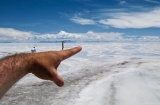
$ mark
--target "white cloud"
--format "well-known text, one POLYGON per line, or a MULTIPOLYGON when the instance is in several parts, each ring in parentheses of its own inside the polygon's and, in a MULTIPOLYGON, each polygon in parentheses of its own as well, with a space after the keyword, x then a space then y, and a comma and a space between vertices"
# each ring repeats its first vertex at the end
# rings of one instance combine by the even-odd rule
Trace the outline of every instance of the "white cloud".
POLYGON ((110 40, 117 39, 121 37, 123 33, 113 32, 108 32, 110 33, 104 32, 100 33, 89 31, 85 33, 71 33, 63 31, 58 32, 60 33, 54 34, 49 33, 43 34, 41 34, 30 32, 21 31, 10 28, 0 28, 0 40, 1 42, 5 41, 18 42, 31 42, 48 41, 54 41, 63 40, 65 39, 78 41, 93 40, 110 40))
POLYGON ((72 21, 78 24, 85 25, 91 25, 96 24, 94 20, 90 19, 82 18, 78 17, 74 17, 70 19, 72 21))
POLYGON ((158 36, 141 36, 143 37, 139 38, 139 40, 152 41, 159 41, 160 39, 160 37, 158 36))
POLYGON ((100 33, 89 31, 86 33, 71 33, 63 31, 58 32, 60 33, 54 34, 50 34, 36 35, 36 39, 43 40, 49 40, 51 41, 59 39, 66 39, 77 40, 81 41, 90 40, 111 40, 120 38, 123 33, 109 32, 111 33, 104 32, 100 33))
POLYGON ((155 3, 160 3, 160 1, 152 0, 146 0, 144 1, 155 3))
POLYGON ((127 2, 125 1, 120 1, 120 4, 125 4, 127 2))
POLYGON ((121 39, 121 38, 123 34, 124 33, 120 33, 116 32, 118 33, 114 32, 109 32, 111 33, 103 32, 95 32, 89 31, 83 35, 87 36, 88 39, 92 39, 95 40, 93 39, 100 40, 114 40, 121 39))
POLYGON ((15 39, 18 38, 27 38, 32 36, 34 34, 32 32, 28 32, 16 30, 12 28, 0 28, 0 37, 6 37, 15 39))
MULTIPOLYGON (((100 9, 92 11, 85 13, 79 13, 75 14, 75 16, 70 19, 72 21, 78 24, 85 25, 95 25, 103 27, 107 27, 122 28, 141 28, 160 27, 160 8, 154 8, 150 9, 142 7, 132 7, 131 9, 132 11, 128 10, 131 8, 127 9, 123 8, 119 9, 100 9), (134 8, 136 10, 138 10, 133 12, 134 8)), ((126 3, 126 1, 118 1, 121 3, 126 3)))
POLYGON ((139 38, 133 37, 124 37, 123 34, 125 33, 113 32, 97 32, 89 31, 85 33, 71 33, 64 31, 61 30, 59 33, 55 34, 48 33, 44 34, 41 34, 30 32, 21 31, 10 28, 0 28, 0 42, 8 41, 13 42, 31 42, 48 41, 59 41, 64 40, 81 41, 132 41, 136 40, 143 41, 160 41, 160 37, 158 36, 143 36, 139 38))
POLYGON ((157 8, 157 9, 147 12, 142 12, 126 13, 116 13, 110 14, 110 16, 111 18, 104 19, 104 18, 100 20, 99 19, 99 23, 101 23, 101 24, 117 28, 143 28, 156 27, 160 27, 160 8, 157 8))

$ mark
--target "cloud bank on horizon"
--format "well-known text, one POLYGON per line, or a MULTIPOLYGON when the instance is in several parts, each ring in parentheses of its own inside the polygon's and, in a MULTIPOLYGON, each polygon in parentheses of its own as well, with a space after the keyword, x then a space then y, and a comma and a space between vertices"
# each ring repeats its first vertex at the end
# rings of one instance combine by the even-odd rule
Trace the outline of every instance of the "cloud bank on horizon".
POLYGON ((41 34, 32 32, 28 32, 16 30, 11 28, 0 28, 0 42, 50 42, 66 40, 73 41, 78 41, 82 42, 89 41, 122 41, 160 41, 160 37, 158 36, 142 36, 138 37, 134 36, 126 36, 122 35, 125 33, 111 32, 97 32, 89 31, 85 33, 72 33, 66 32, 61 30, 59 33, 53 34, 48 34, 50 33, 45 34, 41 34))
POLYGON ((85 41, 136 41, 134 40, 143 41, 160 41, 160 29, 159 31, 160 25, 160 2, 157 0, 143 0, 139 1, 139 0, 134 1, 126 0, 111 0, 105 1, 101 0, 97 1, 93 0, 63 0, 63 7, 61 1, 44 0, 40 0, 39 3, 32 1, 25 1, 25 4, 20 0, 16 2, 12 1, 8 1, 2 0, 0 3, 0 14, 3 14, 0 18, 0 42, 30 42, 49 41, 62 40, 85 41), (31 3, 36 6, 31 6, 31 3), (39 9, 41 6, 41 12, 39 9), (19 2, 19 4, 16 3, 19 2))

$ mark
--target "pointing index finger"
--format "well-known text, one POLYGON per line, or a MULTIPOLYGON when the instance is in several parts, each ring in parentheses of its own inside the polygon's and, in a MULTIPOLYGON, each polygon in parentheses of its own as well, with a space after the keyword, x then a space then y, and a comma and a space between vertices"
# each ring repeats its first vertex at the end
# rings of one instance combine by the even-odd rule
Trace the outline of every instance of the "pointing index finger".
POLYGON ((62 57, 62 60, 64 60, 76 54, 82 50, 82 47, 79 46, 77 47, 65 50, 59 52, 61 57, 62 57))

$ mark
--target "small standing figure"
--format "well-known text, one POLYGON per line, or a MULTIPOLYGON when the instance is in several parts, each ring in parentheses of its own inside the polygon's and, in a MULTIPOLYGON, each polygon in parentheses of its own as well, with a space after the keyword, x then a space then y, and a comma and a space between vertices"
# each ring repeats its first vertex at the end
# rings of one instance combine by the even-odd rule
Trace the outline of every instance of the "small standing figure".
POLYGON ((62 41, 62 51, 64 48, 64 43, 67 41, 62 41))
POLYGON ((34 46, 31 50, 32 53, 35 53, 36 51, 35 47, 34 46))

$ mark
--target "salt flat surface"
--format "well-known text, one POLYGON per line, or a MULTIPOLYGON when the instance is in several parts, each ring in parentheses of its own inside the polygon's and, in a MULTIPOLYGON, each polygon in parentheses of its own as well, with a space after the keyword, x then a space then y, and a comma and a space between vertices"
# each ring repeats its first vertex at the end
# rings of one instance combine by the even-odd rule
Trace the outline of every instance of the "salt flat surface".
MULTIPOLYGON (((6 94, 1 100, 0 103, 2 105, 66 105, 160 105, 160 51, 159 42, 140 42, 134 43, 130 42, 126 43, 114 42, 110 42, 108 43, 65 43, 65 48, 70 48, 74 46, 80 45, 84 48, 80 53, 62 62, 58 69, 60 76, 64 79, 65 83, 64 87, 59 88, 53 83, 49 81, 45 81, 38 78, 31 74, 27 75, 15 84, 6 94)), ((9 54, 17 53, 30 52, 31 48, 35 45, 38 52, 52 50, 61 50, 61 43, 47 43, 43 44, 39 43, 21 44, 15 43, 17 44, 1 44, 0 49, 0 56, 2 57, 9 54)))

